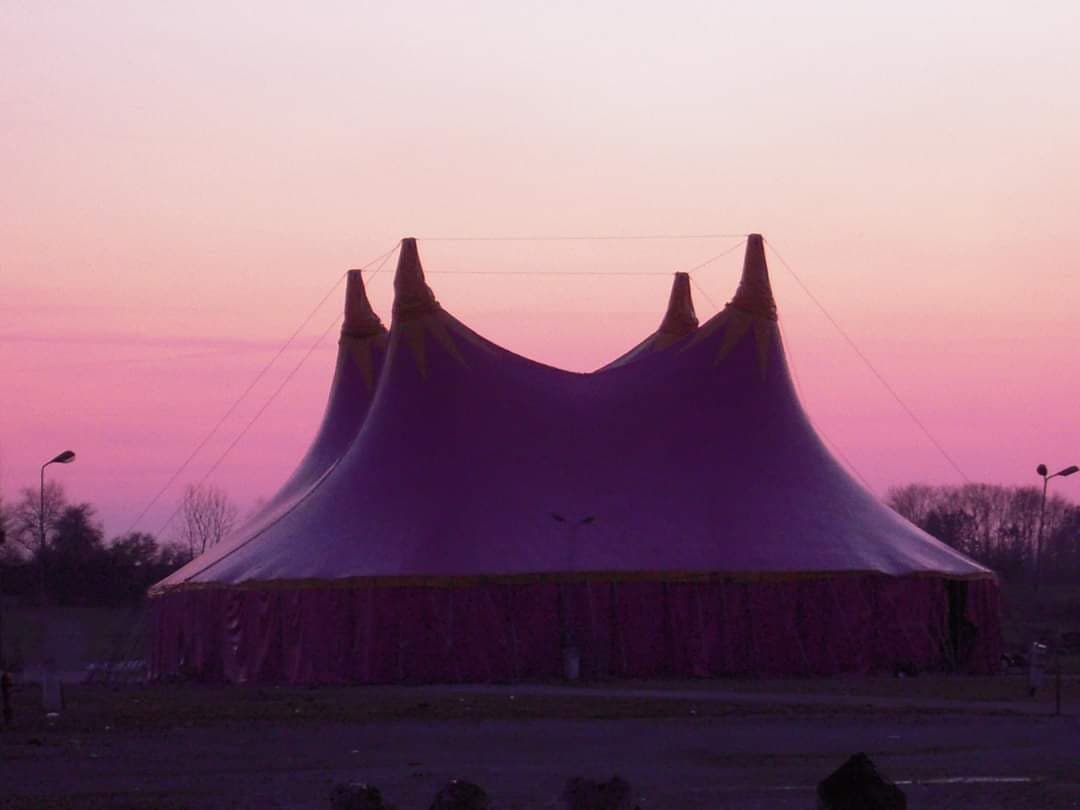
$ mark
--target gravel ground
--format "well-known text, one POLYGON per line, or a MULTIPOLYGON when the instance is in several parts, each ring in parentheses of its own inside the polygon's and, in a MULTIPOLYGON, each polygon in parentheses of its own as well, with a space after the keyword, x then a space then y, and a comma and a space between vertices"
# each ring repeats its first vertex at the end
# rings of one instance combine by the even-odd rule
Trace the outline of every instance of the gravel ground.
POLYGON ((327 808, 330 788, 342 779, 370 781, 403 810, 426 808, 439 785, 454 776, 478 781, 493 797, 497 810, 561 807, 558 796, 567 777, 621 775, 633 784, 642 810, 695 810, 709 808, 814 808, 814 785, 856 751, 867 751, 885 775, 903 783, 911 808, 1080 808, 1080 723, 1075 716, 1051 717, 1018 703, 1018 713, 958 701, 955 710, 913 702, 909 708, 892 702, 831 705, 818 699, 800 703, 797 695, 778 693, 776 703, 689 699, 682 690, 662 699, 641 690, 630 696, 614 690, 498 689, 466 691, 436 688, 272 689, 171 686, 156 688, 85 687, 68 690, 68 711, 50 726, 34 712, 34 692, 25 686, 16 693, 19 726, 0 735, 0 808, 327 808))

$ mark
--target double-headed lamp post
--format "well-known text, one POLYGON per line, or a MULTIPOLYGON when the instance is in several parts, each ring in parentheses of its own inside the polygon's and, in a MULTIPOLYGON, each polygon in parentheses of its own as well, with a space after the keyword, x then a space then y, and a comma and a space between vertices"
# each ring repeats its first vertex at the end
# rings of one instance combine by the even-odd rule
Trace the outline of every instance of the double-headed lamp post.
POLYGON ((1067 477, 1080 471, 1080 467, 1073 465, 1063 469, 1053 474, 1048 474, 1047 465, 1041 464, 1036 467, 1037 473, 1042 477, 1043 481, 1038 529, 1037 534, 1035 566, 1035 590, 1038 590, 1041 571, 1042 547, 1048 481, 1057 477, 1067 477))
MULTIPOLYGON (((564 676, 569 682, 578 680, 580 673, 580 651, 572 629, 574 624, 571 615, 571 605, 567 584, 563 583, 559 589, 559 606, 564 676)), ((568 527, 566 554, 566 574, 571 577, 575 569, 578 530, 583 526, 592 525, 596 520, 595 515, 589 515, 576 520, 569 520, 561 514, 551 511, 550 515, 553 520, 568 527)))

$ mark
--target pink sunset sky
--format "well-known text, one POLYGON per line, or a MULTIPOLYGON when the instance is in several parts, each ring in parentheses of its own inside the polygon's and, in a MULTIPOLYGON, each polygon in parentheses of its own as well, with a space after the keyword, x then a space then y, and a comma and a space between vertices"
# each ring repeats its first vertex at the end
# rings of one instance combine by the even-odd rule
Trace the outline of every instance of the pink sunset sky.
MULTIPOLYGON (((972 480, 1035 484, 1034 466, 1080 463, 1080 5, 999 3, 628 3, 4 3, 0 12, 0 485, 7 500, 36 482, 40 463, 70 446, 77 463, 49 470, 74 499, 95 502, 111 536, 125 530, 343 273, 383 253, 403 236, 763 233, 972 480)), ((443 305, 484 335, 529 357, 574 370, 594 369, 654 330, 665 306, 671 271, 690 269, 739 240, 420 243, 428 270, 506 270, 520 275, 430 275, 443 305), (587 270, 653 275, 560 276, 524 272, 587 270)), ((786 342, 807 410, 825 437, 879 494, 896 483, 962 481, 771 254, 770 258, 786 342)), ((246 508, 286 478, 318 424, 332 370, 336 329, 332 331, 210 477, 246 508)), ((341 286, 136 528, 157 533, 174 509, 184 484, 200 480, 340 313, 341 286)), ((705 319, 735 291, 741 256, 737 250, 696 273, 698 315, 705 319)), ((369 284, 373 304, 388 322, 392 264, 369 284)), ((1080 498, 1080 477, 1054 483, 1058 493, 1080 498)))

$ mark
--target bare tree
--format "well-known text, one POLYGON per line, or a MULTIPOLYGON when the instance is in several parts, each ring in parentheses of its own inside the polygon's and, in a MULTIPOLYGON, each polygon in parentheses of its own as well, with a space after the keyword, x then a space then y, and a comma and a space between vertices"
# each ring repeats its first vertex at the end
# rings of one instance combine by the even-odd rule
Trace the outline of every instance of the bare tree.
POLYGON ((7 530, 9 540, 19 545, 32 556, 40 559, 43 553, 47 551, 54 535, 57 522, 67 504, 66 495, 62 485, 55 481, 49 481, 45 484, 43 500, 42 494, 37 488, 25 487, 20 491, 20 499, 9 509, 7 530))
POLYGON ((0 565, 15 562, 21 558, 20 549, 14 542, 10 510, 0 494, 0 565))
POLYGON ((200 484, 186 486, 181 503, 181 523, 179 540, 192 557, 197 556, 223 539, 232 529, 236 523, 238 515, 238 509, 223 490, 212 485, 200 484))
POLYGON ((25 486, 20 492, 20 498, 9 510, 7 531, 8 539, 34 560, 38 566, 41 598, 44 604, 47 598, 49 553, 55 538, 58 523, 67 505, 64 489, 58 481, 48 481, 43 490, 25 486))
MULTIPOLYGON (((914 484, 890 490, 885 501, 897 512, 935 537, 997 571, 1005 579, 1018 580, 1034 569, 1036 556, 1036 542, 1041 503, 1041 491, 1036 486, 1016 487, 971 483, 958 486, 933 486, 914 484)), ((1054 494, 1045 503, 1044 556, 1057 577, 1075 577, 1077 572, 1068 565, 1080 555, 1080 508, 1054 494)))
POLYGON ((923 526, 929 514, 935 506, 935 501, 939 496, 939 488, 930 485, 917 483, 891 488, 886 495, 886 503, 907 520, 919 526, 923 526))

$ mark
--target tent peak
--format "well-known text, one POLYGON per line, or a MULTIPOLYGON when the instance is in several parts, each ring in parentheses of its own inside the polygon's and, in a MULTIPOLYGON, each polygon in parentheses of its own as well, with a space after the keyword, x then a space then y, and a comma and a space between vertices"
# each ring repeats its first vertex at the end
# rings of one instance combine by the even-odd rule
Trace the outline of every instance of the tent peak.
POLYGON ((441 308, 426 282, 415 238, 408 237, 401 240, 397 269, 394 280, 394 295, 393 312, 395 318, 409 318, 418 317, 441 308))
POLYGON ((776 303, 772 293, 764 250, 763 239, 760 234, 748 234, 741 279, 735 295, 729 305, 753 316, 774 320, 778 319, 776 303))
POLYGON ((667 309, 658 331, 666 335, 681 337, 691 333, 697 329, 699 322, 696 316, 691 293, 690 278, 689 274, 685 272, 675 272, 667 309))
POLYGON ((342 326, 342 335, 348 337, 367 337, 384 332, 384 327, 380 319, 373 309, 368 298, 361 270, 357 269, 352 269, 347 272, 344 322, 342 326))

